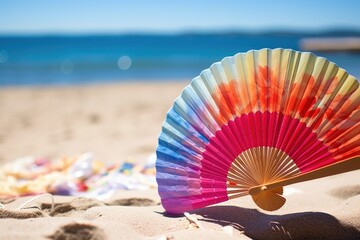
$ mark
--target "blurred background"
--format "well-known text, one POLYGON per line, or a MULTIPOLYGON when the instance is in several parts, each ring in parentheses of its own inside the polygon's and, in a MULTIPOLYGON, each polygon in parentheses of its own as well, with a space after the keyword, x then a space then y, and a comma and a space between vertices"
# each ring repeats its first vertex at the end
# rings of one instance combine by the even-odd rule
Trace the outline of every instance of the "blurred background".
POLYGON ((213 63, 227 56, 253 49, 268 48, 288 48, 313 52, 329 59, 345 69, 356 77, 360 77, 360 2, 355 0, 346 0, 341 2, 321 0, 271 1, 262 0, 258 1, 209 1, 201 0, 188 3, 178 0, 171 1, 157 0, 149 2, 144 0, 126 1, 105 0, 69 1, 26 0, 10 1, 0 0, 0 86, 25 85, 52 85, 75 84, 122 81, 151 80, 163 81, 191 79, 213 63))
POLYGON ((200 0, 188 2, 177 0, 132 1, 112 0, 80 0, 72 1, 24 0, 10 1, 0 0, 0 163, 26 156, 33 156, 53 158, 76 155, 89 151, 102 160, 109 162, 119 162, 131 158, 137 161, 145 161, 149 158, 154 159, 159 133, 167 111, 185 86, 204 69, 227 56, 253 49, 268 48, 288 48, 313 52, 334 62, 356 77, 360 77, 360 1, 342 0, 341 4, 334 1, 319 0, 269 1, 265 0, 251 1, 210 1, 200 0))
MULTIPOLYGON (((360 77, 360 0, 331 1, 327 0, 306 0, 210 1, 156 0, 150 1, 96 0, 31 0, 0 0, 0 195, 26 195, 48 191, 57 187, 58 181, 63 182, 67 193, 86 191, 88 184, 85 180, 111 169, 117 172, 146 171, 152 176, 150 183, 154 183, 156 152, 159 134, 168 110, 186 85, 203 70, 225 57, 253 49, 270 48, 287 48, 313 52, 334 62, 356 77, 360 77), (78 174, 80 170, 80 184, 78 189, 69 189, 68 178, 74 180, 72 173, 78 174), (23 176, 35 187, 43 186, 47 189, 25 188, 23 176), (53 159, 61 162, 52 167, 53 159), (62 175, 56 170, 59 164, 62 175)), ((110 182, 120 183, 113 188, 131 188, 124 185, 125 178, 115 176, 110 182)), ((131 176, 128 180, 135 181, 131 176)))

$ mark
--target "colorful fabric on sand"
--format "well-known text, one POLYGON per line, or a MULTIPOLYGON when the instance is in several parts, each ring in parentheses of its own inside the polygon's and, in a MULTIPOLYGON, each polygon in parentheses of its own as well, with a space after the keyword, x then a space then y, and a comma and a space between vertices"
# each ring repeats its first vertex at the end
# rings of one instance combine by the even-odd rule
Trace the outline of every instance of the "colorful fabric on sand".
POLYGON ((33 195, 44 193, 49 193, 59 195, 66 195, 92 197, 102 199, 109 197, 118 189, 141 190, 156 187, 155 174, 155 155, 150 156, 147 164, 137 164, 133 161, 127 161, 107 166, 104 162, 96 160, 91 153, 86 153, 72 159, 65 157, 57 160, 53 160, 45 158, 37 158, 31 157, 21 158, 6 164, 0 167, 0 198, 16 197, 20 196, 33 195))

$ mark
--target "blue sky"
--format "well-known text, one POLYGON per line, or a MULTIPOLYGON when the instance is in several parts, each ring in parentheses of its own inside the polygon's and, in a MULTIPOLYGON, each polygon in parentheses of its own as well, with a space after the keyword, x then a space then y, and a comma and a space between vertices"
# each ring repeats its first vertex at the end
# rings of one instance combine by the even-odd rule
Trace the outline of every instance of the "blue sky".
POLYGON ((180 32, 194 30, 204 31, 209 30, 223 31, 230 30, 247 30, 258 31, 271 29, 310 30, 314 31, 333 28, 354 28, 360 30, 360 0, 344 0, 340 1, 324 0, 289 0, 285 1, 275 0, 250 0, 246 1, 236 0, 219 0, 215 1, 209 0, 130 0, 126 1, 118 0, 61 0, 0 0, 0 33, 23 34, 73 33, 77 34, 88 33, 160 32, 180 32))

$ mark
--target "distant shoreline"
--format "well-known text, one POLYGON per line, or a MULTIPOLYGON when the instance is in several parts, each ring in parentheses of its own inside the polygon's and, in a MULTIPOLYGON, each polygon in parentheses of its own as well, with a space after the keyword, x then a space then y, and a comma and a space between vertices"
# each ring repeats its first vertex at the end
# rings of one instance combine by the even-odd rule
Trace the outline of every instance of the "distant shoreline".
POLYGON ((340 51, 355 52, 360 52, 360 37, 340 37, 336 38, 326 37, 321 37, 316 38, 307 38, 301 39, 299 42, 300 44, 300 48, 305 51, 311 51, 332 52, 340 51))
POLYGON ((135 31, 113 32, 82 32, 78 33, 70 32, 27 32, 23 33, 9 32, 0 32, 0 38, 49 38, 62 38, 73 37, 77 38, 90 37, 130 37, 134 36, 136 37, 143 36, 147 37, 152 36, 201 36, 226 36, 233 35, 235 36, 248 35, 252 36, 257 35, 271 36, 278 35, 291 35, 308 37, 333 36, 331 37, 340 36, 360 36, 360 29, 350 28, 318 29, 306 30, 298 29, 300 30, 288 29, 278 29, 258 29, 254 30, 244 29, 224 29, 203 30, 191 29, 180 31, 160 31, 156 32, 152 31, 135 31))

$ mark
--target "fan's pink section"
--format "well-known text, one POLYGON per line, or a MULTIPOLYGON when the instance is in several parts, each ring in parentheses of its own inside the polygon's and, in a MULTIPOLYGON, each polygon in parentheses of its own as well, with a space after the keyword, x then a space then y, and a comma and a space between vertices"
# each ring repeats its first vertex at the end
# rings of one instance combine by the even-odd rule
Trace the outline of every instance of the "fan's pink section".
POLYGON ((227 194, 226 193, 226 189, 214 189, 210 191, 205 191, 202 195, 182 197, 178 198, 162 199, 162 204, 168 213, 173 214, 178 214, 195 209, 201 208, 207 206, 218 203, 223 202, 228 200, 227 194), (218 192, 213 192, 216 191, 218 192))
POLYGON ((218 180, 226 180, 229 167, 236 157, 244 151, 256 147, 275 147, 287 153, 294 161, 302 172, 307 172, 332 163, 335 161, 325 144, 317 139, 317 135, 308 127, 297 119, 277 113, 263 112, 244 114, 230 121, 219 130, 206 147, 206 151, 203 154, 201 176, 205 178, 212 178, 218 180))
POLYGON ((325 144, 317 139, 317 135, 308 127, 297 119, 277 113, 262 112, 242 114, 242 115, 222 126, 221 130, 217 131, 214 137, 211 138, 202 156, 200 174, 201 178, 200 183, 200 193, 197 195, 183 196, 179 197, 173 196, 163 196, 162 203, 165 209, 170 213, 180 213, 194 209, 203 207, 228 200, 226 183, 228 171, 235 158, 244 151, 256 147, 275 147, 287 153, 294 161, 298 166, 301 172, 307 172, 332 163, 335 161, 325 144))

